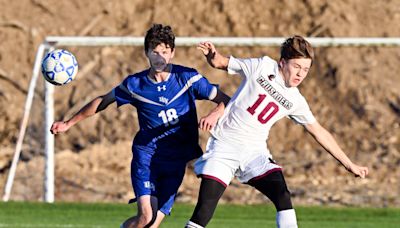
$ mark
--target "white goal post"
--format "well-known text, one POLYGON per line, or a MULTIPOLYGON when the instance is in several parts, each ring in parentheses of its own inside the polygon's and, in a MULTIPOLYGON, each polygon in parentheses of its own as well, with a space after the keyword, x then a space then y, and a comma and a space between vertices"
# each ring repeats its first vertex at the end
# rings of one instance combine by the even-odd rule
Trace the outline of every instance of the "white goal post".
MULTIPOLYGON (((26 100, 18 138, 16 145, 12 163, 9 171, 7 180, 4 191, 3 201, 9 200, 17 166, 21 151, 24 137, 28 121, 37 79, 40 72, 40 67, 44 54, 52 50, 57 47, 66 46, 143 46, 144 42, 144 37, 98 37, 94 36, 90 37, 64 36, 48 36, 43 43, 39 45, 35 60, 28 92, 26 100)), ((51 125, 54 121, 53 93, 54 87, 52 84, 45 82, 45 158, 44 201, 50 203, 54 202, 54 137, 49 130, 51 125)), ((177 37, 175 41, 176 46, 193 46, 203 41, 210 41, 219 46, 280 46, 285 39, 282 37, 177 37)), ((400 46, 400 37, 385 38, 373 37, 368 38, 364 37, 343 38, 323 37, 325 38, 313 37, 308 37, 307 40, 315 47, 357 46, 400 46)))

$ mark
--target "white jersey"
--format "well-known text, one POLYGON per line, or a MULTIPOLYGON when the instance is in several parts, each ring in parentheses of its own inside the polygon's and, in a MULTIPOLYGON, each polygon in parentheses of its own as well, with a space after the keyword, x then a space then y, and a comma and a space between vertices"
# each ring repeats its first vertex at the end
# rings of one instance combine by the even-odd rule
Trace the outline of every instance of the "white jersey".
POLYGON ((228 70, 228 74, 239 74, 243 79, 239 88, 233 96, 227 106, 223 115, 219 120, 212 132, 213 137, 222 142, 249 148, 267 148, 266 143, 270 129, 275 122, 284 117, 288 117, 300 124, 310 124, 316 121, 305 99, 296 87, 286 87, 283 79, 280 74, 277 62, 266 56, 259 58, 241 59, 230 57, 229 61, 228 70))

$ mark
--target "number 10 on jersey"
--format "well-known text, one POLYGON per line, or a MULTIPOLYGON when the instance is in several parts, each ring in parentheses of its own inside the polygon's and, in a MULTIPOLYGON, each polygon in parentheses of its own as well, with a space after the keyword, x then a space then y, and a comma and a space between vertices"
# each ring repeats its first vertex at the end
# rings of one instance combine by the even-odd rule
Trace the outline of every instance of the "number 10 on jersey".
MULTIPOLYGON (((267 123, 279 110, 279 106, 273 102, 270 102, 266 104, 266 105, 261 111, 258 115, 258 121, 263 124, 267 123)), ((258 98, 253 105, 246 109, 252 115, 254 115, 259 107, 266 97, 266 95, 264 94, 260 94, 259 93, 258 98)))

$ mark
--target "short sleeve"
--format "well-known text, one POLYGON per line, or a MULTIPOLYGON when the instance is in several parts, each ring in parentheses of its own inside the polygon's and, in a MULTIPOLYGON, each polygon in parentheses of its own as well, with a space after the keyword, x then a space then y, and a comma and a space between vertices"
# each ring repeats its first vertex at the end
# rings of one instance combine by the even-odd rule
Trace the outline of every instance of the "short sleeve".
POLYGON ((309 124, 315 123, 316 121, 316 119, 313 114, 309 107, 309 106, 304 98, 303 98, 300 105, 296 108, 294 112, 289 115, 290 120, 291 119, 298 124, 304 125, 309 124))
POLYGON ((196 99, 201 100, 212 100, 216 97, 217 93, 218 85, 211 84, 206 78, 199 74, 197 74, 197 75, 191 78, 192 84, 192 89, 194 93, 196 99))
POLYGON ((130 78, 126 78, 122 83, 113 89, 115 97, 117 104, 118 107, 129 103, 129 104, 133 104, 134 99, 133 98, 130 91, 129 92, 128 83, 128 79, 130 78))
POLYGON ((228 73, 231 74, 240 74, 242 77, 247 78, 251 76, 261 65, 262 61, 262 58, 254 58, 242 59, 231 56, 228 63, 228 73))

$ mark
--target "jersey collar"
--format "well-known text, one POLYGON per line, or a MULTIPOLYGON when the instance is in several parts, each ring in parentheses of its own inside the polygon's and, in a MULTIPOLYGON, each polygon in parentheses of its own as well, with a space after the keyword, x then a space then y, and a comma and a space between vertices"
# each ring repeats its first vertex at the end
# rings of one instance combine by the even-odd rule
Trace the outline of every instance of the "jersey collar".
POLYGON ((149 80, 151 82, 154 84, 158 84, 167 82, 169 79, 171 75, 171 73, 173 69, 173 64, 171 64, 170 71, 167 76, 166 80, 161 82, 158 82, 154 79, 149 76, 150 70, 151 70, 149 67, 149 72, 146 76, 149 80))

